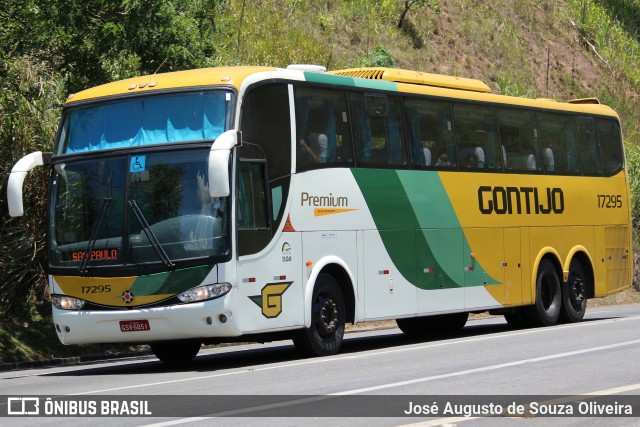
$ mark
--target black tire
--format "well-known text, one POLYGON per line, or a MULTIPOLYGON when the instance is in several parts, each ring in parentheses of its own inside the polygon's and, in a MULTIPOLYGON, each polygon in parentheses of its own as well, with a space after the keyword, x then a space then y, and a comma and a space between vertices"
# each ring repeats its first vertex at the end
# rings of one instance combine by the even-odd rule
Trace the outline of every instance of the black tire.
POLYGON ((181 364, 190 362, 196 357, 201 347, 201 343, 198 341, 173 341, 171 342, 159 342, 150 344, 151 349, 157 358, 163 362, 169 364, 181 364))
POLYGON ((424 337, 450 334, 457 332, 463 328, 468 319, 468 313, 454 313, 449 314, 411 318, 395 319, 400 330, 405 334, 412 337, 424 337))
POLYGON ((528 307, 527 316, 528 320, 532 326, 551 326, 556 324, 560 318, 562 296, 559 275, 552 261, 544 258, 539 264, 536 282, 536 300, 533 306, 528 307))
POLYGON ((568 281, 562 287, 562 300, 561 321, 567 323, 573 323, 581 321, 586 313, 587 303, 587 286, 588 280, 581 262, 575 258, 570 262, 568 281))
POLYGON ((507 322, 510 328, 515 329, 523 329, 529 326, 527 317, 525 312, 524 312, 522 307, 515 307, 512 312, 506 313, 504 315, 505 319, 507 322))
POLYGON ((333 276, 322 272, 317 279, 313 291, 311 311, 311 323, 310 327, 296 332, 293 338, 294 345, 299 352, 307 356, 325 356, 337 353, 342 345, 344 335, 346 318, 346 309, 342 293, 333 276))
POLYGON ((413 337, 417 337, 426 336, 429 334, 428 329, 430 328, 425 328, 423 318, 417 317, 412 318, 408 318, 396 319, 397 326, 405 335, 413 337))

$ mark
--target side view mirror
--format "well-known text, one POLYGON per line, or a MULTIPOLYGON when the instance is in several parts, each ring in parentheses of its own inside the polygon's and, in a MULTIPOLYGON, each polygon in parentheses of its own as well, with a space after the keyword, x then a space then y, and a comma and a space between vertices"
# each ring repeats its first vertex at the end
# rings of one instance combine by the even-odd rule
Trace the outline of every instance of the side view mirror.
POLYGON ((225 132, 219 136, 213 144, 209 153, 208 166, 209 188, 209 194, 212 198, 229 196, 230 192, 229 171, 229 160, 231 149, 241 141, 241 133, 235 130, 231 130, 225 132))
POLYGON ((23 188, 24 180, 28 172, 36 167, 50 164, 52 153, 44 153, 38 151, 29 154, 20 159, 13 167, 9 177, 7 188, 7 196, 9 215, 13 217, 21 216, 24 214, 23 201, 23 188))

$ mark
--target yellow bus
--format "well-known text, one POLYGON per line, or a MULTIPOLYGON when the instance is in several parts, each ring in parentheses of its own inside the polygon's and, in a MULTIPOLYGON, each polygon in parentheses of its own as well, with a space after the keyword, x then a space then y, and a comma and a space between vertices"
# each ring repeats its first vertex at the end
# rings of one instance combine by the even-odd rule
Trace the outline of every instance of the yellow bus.
POLYGON ((485 311, 504 315, 511 326, 522 327, 581 321, 588 301, 630 287, 632 270, 629 189, 618 115, 593 98, 562 102, 545 99, 525 99, 496 95, 481 81, 398 69, 370 68, 327 72, 320 67, 298 65, 283 69, 267 67, 224 67, 145 76, 107 84, 71 95, 64 106, 54 153, 31 153, 16 163, 9 178, 8 195, 11 215, 22 215, 22 183, 30 169, 44 165, 51 169, 48 216, 48 267, 55 328, 61 343, 148 343, 163 362, 185 362, 195 357, 202 343, 254 339, 260 341, 291 338, 301 352, 312 355, 332 355, 342 346, 345 324, 394 318, 406 334, 421 335, 463 328, 469 313, 485 311))

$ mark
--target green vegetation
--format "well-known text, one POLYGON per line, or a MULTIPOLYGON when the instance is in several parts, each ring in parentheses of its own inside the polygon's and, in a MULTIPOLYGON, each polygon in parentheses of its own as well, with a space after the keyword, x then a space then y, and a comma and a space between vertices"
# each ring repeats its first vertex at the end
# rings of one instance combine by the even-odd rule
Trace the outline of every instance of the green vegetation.
MULTIPOLYGON (((18 344, 7 339, 25 323, 43 328, 55 342, 54 331, 38 312, 46 299, 45 250, 45 208, 47 176, 42 170, 31 173, 26 182, 26 217, 12 220, 7 215, 5 190, 7 175, 15 161, 32 150, 51 150, 62 104, 68 95, 84 88, 130 76, 200 67, 243 64, 285 66, 291 63, 316 63, 332 69, 359 66, 389 66, 482 79, 497 93, 520 96, 565 99, 595 96, 616 109, 622 117, 630 176, 635 241, 640 237, 640 120, 636 112, 640 110, 640 0, 506 0, 500 3, 477 0, 325 0, 310 2, 299 0, 184 0, 177 2, 146 0, 5 0, 0 10, 0 153, 0 284, 0 345, 3 361, 18 344)), ((21 357, 37 357, 26 350, 17 352, 21 357)))
POLYGON ((52 321, 49 307, 43 308, 42 313, 33 312, 29 317, 19 318, 7 318, 0 320, 0 348, 2 352, 0 356, 0 371, 3 364, 9 364, 27 361, 44 361, 55 363, 55 359, 75 357, 81 357, 89 358, 98 356, 105 357, 129 353, 142 350, 148 350, 145 346, 103 345, 62 346, 52 328, 52 321))

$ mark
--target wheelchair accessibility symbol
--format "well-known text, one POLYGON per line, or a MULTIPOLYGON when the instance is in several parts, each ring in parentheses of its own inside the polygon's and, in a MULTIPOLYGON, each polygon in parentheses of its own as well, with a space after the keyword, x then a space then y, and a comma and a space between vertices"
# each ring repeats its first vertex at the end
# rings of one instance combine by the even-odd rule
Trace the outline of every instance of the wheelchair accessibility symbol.
POLYGON ((138 172, 142 172, 146 170, 146 156, 132 156, 130 162, 130 171, 131 173, 138 172))

